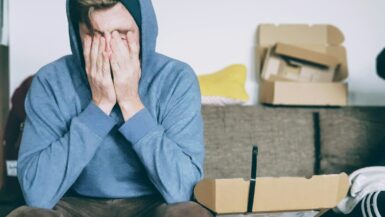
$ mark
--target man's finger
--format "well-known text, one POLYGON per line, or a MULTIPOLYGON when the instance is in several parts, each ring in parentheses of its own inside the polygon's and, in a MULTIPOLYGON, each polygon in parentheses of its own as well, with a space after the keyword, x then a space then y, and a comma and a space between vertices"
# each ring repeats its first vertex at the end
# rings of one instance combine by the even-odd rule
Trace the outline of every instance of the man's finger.
POLYGON ((130 56, 134 58, 139 59, 140 48, 139 44, 139 40, 136 34, 135 34, 131 31, 130 31, 126 33, 127 41, 130 51, 130 56))
POLYGON ((114 77, 116 77, 120 70, 118 59, 118 57, 116 53, 112 52, 110 60, 112 72, 113 72, 114 77))
POLYGON ((115 30, 112 34, 112 38, 111 47, 113 53, 117 54, 117 57, 121 60, 127 59, 129 56, 128 50, 121 39, 119 33, 116 31, 115 30))
POLYGON ((109 59, 109 55, 108 52, 104 51, 103 54, 103 77, 105 78, 109 78, 111 75, 111 67, 109 59))
POLYGON ((89 71, 90 61, 90 53, 92 41, 92 38, 88 35, 87 34, 84 38, 83 43, 83 53, 85 64, 86 70, 87 75, 89 71))
POLYGON ((99 44, 99 36, 94 36, 93 39, 91 50, 91 55, 90 59, 91 65, 90 63, 91 67, 91 72, 95 71, 96 67, 97 58, 98 56, 99 44))
POLYGON ((103 71, 102 73, 103 67, 103 53, 105 50, 106 42, 104 38, 105 37, 100 37, 99 47, 98 51, 97 64, 96 62, 97 68, 97 70, 101 77, 103 75, 103 71))
POLYGON ((106 50, 107 54, 109 54, 110 56, 111 52, 111 37, 112 39, 111 34, 110 32, 106 32, 104 35, 105 41, 106 39, 106 50))

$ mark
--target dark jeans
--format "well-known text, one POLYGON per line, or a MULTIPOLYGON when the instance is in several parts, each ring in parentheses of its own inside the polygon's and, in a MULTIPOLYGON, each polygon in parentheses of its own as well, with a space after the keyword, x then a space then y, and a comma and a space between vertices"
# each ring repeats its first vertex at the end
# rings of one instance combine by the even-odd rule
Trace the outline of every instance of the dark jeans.
POLYGON ((89 217, 166 217, 210 217, 214 216, 210 212, 200 205, 194 202, 189 202, 167 205, 160 197, 152 196, 141 197, 128 199, 101 199, 81 197, 63 197, 60 201, 52 210, 46 209, 33 208, 25 206, 20 207, 10 213, 7 217, 89 217))

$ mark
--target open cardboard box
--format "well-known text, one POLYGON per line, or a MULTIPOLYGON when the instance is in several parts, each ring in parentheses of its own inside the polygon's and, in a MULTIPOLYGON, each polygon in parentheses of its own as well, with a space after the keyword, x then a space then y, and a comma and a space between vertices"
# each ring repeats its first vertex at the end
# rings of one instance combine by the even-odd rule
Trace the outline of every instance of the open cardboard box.
POLYGON ((274 81, 281 80, 285 81, 308 82, 333 82, 336 70, 337 70, 340 64, 336 58, 326 54, 283 43, 278 43, 273 47, 268 49, 268 52, 264 62, 261 77, 265 80, 274 81))
POLYGON ((267 79, 261 75, 260 88, 259 94, 261 103, 276 105, 293 105, 316 106, 347 106, 348 88, 347 84, 342 82, 348 77, 348 71, 346 51, 342 45, 344 37, 341 31, 336 27, 329 25, 296 25, 292 24, 280 25, 264 24, 259 26, 258 33, 258 37, 257 62, 259 66, 259 70, 261 70, 269 49, 273 48, 278 43, 282 43, 289 44, 294 46, 326 55, 335 59, 339 63, 339 67, 337 67, 333 76, 333 82, 300 82, 286 81, 282 79, 267 79))
MULTIPOLYGON (((314 176, 310 178, 288 177, 280 177, 276 178, 270 177, 265 177, 257 178, 255 182, 255 189, 253 207, 252 209, 253 213, 287 212, 296 211, 324 210, 336 207, 339 202, 346 196, 349 188, 349 180, 347 174, 343 173, 337 175, 326 175, 314 176)), ((248 204, 250 181, 240 178, 238 179, 206 179, 198 183, 194 190, 195 197, 198 202, 209 209, 218 214, 223 214, 246 213, 248 204)))

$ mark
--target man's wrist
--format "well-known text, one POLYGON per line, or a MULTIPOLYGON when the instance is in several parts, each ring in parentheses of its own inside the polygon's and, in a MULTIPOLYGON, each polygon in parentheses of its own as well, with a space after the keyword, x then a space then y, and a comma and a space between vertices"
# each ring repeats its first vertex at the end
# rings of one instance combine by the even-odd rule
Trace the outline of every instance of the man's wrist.
POLYGON ((99 102, 99 103, 94 101, 95 105, 99 107, 106 115, 110 115, 112 110, 114 106, 115 105, 113 105, 110 103, 103 103, 99 102))
POLYGON ((125 121, 127 121, 138 112, 144 108, 144 106, 140 99, 132 99, 134 100, 129 100, 121 102, 119 102, 119 105, 120 107, 125 121))

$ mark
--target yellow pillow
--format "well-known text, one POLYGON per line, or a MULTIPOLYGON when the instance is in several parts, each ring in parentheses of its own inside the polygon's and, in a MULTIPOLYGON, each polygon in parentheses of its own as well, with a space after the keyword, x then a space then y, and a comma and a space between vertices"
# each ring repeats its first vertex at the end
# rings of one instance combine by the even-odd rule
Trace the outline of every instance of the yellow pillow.
POLYGON ((198 76, 199 83, 202 96, 202 104, 218 105, 237 104, 241 104, 248 101, 249 97, 247 93, 245 88, 246 76, 246 66, 241 64, 236 64, 226 67, 226 68, 211 74, 202 75, 198 76))

